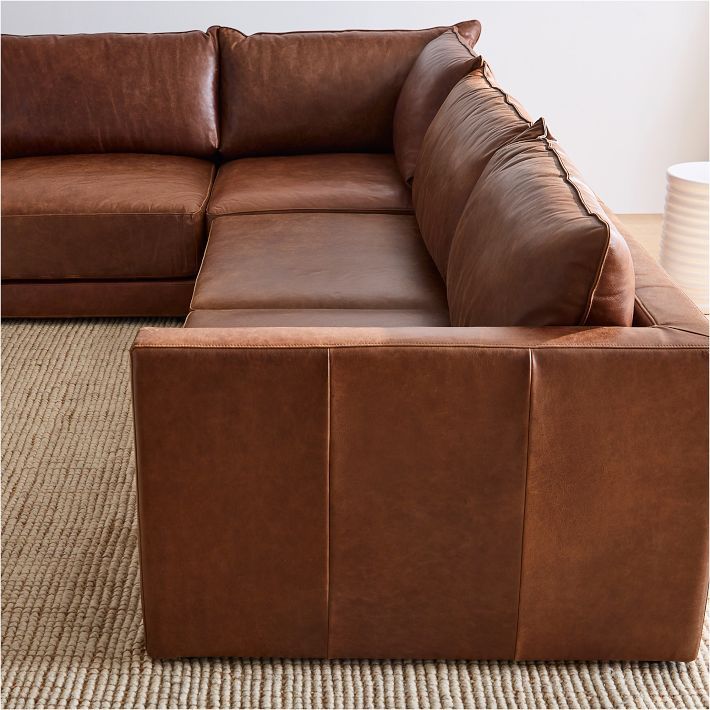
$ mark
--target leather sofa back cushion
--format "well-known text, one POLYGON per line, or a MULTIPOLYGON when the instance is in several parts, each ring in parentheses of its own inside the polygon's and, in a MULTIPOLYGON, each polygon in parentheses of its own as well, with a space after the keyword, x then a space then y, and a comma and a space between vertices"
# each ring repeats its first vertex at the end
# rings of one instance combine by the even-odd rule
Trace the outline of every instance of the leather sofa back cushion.
POLYGON ((525 110, 498 86, 488 65, 484 62, 482 66, 465 77, 455 86, 442 105, 426 133, 415 169, 413 185, 413 201, 421 233, 429 251, 441 274, 445 277, 451 242, 466 201, 490 158, 497 149, 515 139, 531 126, 532 120, 525 110))
POLYGON ((221 151, 226 158, 263 155, 327 152, 392 152, 392 125, 395 106, 402 86, 414 62, 425 45, 447 29, 442 27, 423 30, 393 31, 298 32, 281 34, 257 34, 248 36, 229 28, 219 28, 221 66, 221 151))
POLYGON ((215 35, 196 31, 177 33, 153 34, 103 34, 27 36, 2 36, 2 149, 4 157, 77 153, 118 152, 155 153, 208 157, 214 153, 218 144, 217 121, 217 48, 215 35))
POLYGON ((633 316, 635 288, 633 262, 627 245, 594 194, 579 177, 579 173, 555 142, 545 136, 531 140, 522 140, 503 147, 492 158, 467 203, 454 237, 449 260, 447 290, 452 326, 563 326, 586 325, 631 326, 633 316))
POLYGON ((406 182, 410 183, 425 133, 435 115, 456 83, 481 63, 481 59, 473 50, 481 31, 480 21, 472 20, 453 27, 426 45, 409 73, 400 93, 394 114, 393 133, 394 150, 399 169, 406 182))

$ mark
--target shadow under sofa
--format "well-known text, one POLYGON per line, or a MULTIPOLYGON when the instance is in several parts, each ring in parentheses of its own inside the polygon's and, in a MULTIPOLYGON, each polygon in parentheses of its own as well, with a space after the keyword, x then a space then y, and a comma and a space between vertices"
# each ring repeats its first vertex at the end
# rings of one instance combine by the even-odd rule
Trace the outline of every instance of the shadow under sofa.
POLYGON ((131 348, 142 593, 147 652, 156 657, 233 655, 298 657, 689 660, 697 655, 708 584, 707 321, 590 190, 542 121, 535 121, 497 84, 489 67, 473 50, 480 28, 476 22, 421 31, 260 34, 248 37, 228 28, 174 35, 96 35, 62 38, 12 38, 3 42, 3 153, 3 264, 4 316, 188 315, 183 328, 143 328, 131 348), (61 102, 76 86, 72 64, 91 56, 83 101, 61 102), (13 78, 30 74, 33 89, 23 94, 13 78))

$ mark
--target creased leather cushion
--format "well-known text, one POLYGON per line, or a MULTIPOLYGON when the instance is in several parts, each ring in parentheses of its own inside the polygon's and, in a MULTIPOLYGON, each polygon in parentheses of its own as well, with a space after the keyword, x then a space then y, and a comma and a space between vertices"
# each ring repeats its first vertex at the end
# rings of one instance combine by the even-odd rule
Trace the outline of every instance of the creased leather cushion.
POLYGON ((488 65, 484 64, 456 84, 427 130, 415 171, 413 186, 413 203, 423 238, 436 265, 444 277, 453 234, 467 199, 491 156, 500 147, 512 141, 531 126, 532 120, 525 110, 498 86, 488 65))
POLYGON ((244 215, 221 217, 213 221, 207 248, 197 281, 191 309, 302 309, 343 308, 447 311, 445 288, 421 240, 414 217, 409 215, 322 213, 244 215))
POLYGON ((208 207, 208 216, 212 218, 228 214, 287 211, 412 212, 410 192, 401 178, 392 154, 368 154, 346 153, 248 158, 239 159, 220 166, 208 207))
POLYGON ((452 322, 455 326, 563 326, 586 325, 631 326, 634 308, 634 269, 628 246, 598 201, 557 143, 545 136, 530 140, 522 140, 503 147, 494 155, 469 199, 458 226, 450 253, 447 286, 452 322))
POLYGON ((2 188, 2 279, 104 279, 173 278, 194 276, 198 269, 204 240, 204 211, 214 168, 210 162, 185 157, 129 154, 94 154, 90 155, 33 157, 3 161, 2 188))
POLYGON ((209 157, 217 148, 217 50, 215 33, 192 32, 149 34, 92 34, 2 37, 2 149, 4 158, 68 153, 121 152, 161 153, 209 157))
POLYGON ((426 45, 409 73, 400 93, 395 110, 393 128, 394 149, 399 169, 405 181, 411 182, 419 153, 426 131, 445 99, 457 82, 481 63, 481 58, 472 50, 480 36, 481 24, 476 19, 455 26, 426 45))
POLYGON ((221 151, 226 158, 249 156, 325 152, 392 152, 392 120, 397 99, 406 77, 423 46, 447 29, 441 27, 423 30, 397 31, 296 32, 280 34, 256 34, 246 37, 238 31, 227 28, 219 28, 221 66, 221 151))

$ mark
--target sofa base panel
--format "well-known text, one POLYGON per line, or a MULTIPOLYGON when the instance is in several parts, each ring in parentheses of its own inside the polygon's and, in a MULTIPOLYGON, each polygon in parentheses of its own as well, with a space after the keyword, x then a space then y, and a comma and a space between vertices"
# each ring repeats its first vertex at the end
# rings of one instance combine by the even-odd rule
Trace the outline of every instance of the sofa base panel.
POLYGON ((7 281, 2 283, 2 318, 65 318, 90 317, 186 316, 194 287, 194 279, 170 280, 98 281, 75 281, 17 282, 7 281))

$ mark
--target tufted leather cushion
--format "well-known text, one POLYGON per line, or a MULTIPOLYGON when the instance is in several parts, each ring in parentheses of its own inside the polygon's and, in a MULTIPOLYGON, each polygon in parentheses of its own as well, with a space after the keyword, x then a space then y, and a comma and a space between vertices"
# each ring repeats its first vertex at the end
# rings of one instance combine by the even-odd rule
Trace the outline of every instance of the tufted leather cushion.
POLYGON ((458 326, 562 326, 585 325, 631 326, 634 308, 634 269, 628 246, 599 202, 556 142, 545 136, 532 140, 522 140, 503 147, 493 156, 466 205, 452 244, 447 275, 447 288, 452 324, 458 326))
POLYGON ((229 28, 219 28, 221 65, 222 129, 221 151, 227 159, 244 156, 324 152, 392 152, 392 120, 397 99, 405 79, 422 48, 447 28, 404 31, 368 31, 265 33, 248 36, 229 28))
POLYGON ((426 131, 437 112, 455 84, 482 61, 473 50, 481 31, 480 21, 473 20, 455 26, 426 45, 409 73, 400 93, 394 115, 393 132, 394 149, 399 169, 405 181, 411 182, 419 153, 426 131))
POLYGON ((215 35, 196 31, 178 33, 152 34, 92 34, 32 36, 2 36, 2 149, 4 157, 76 153, 115 152, 158 153, 210 157, 217 147, 217 51, 215 35))
POLYGON ((445 276, 450 246, 459 219, 467 199, 491 156, 500 147, 510 142, 530 127, 532 120, 524 109, 498 86, 488 65, 484 63, 455 86, 432 122, 426 134, 414 174, 413 199, 415 210, 422 234, 428 249, 441 274, 445 276))

